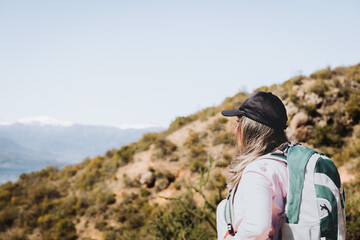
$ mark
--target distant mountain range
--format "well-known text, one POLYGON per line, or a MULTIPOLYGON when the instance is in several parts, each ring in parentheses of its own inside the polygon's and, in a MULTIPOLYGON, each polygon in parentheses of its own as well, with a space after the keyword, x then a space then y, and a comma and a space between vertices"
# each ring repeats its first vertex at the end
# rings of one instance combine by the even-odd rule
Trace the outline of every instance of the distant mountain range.
POLYGON ((0 184, 9 181, 15 181, 21 172, 28 172, 38 170, 50 165, 56 165, 59 167, 69 164, 73 164, 81 162, 85 157, 93 157, 99 154, 103 154, 108 150, 114 148, 118 148, 123 145, 136 141, 146 132, 156 132, 164 129, 160 127, 151 127, 136 129, 132 128, 122 129, 116 127, 94 126, 75 124, 68 122, 63 122, 47 117, 39 117, 41 118, 24 119, 12 124, 0 124, 0 184))

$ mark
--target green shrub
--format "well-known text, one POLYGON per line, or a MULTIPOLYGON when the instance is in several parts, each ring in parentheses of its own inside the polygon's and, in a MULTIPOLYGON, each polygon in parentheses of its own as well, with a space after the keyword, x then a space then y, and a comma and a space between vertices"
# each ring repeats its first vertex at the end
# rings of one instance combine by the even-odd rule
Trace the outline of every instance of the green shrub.
POLYGON ((123 184, 127 187, 131 188, 134 187, 140 187, 141 185, 139 180, 137 179, 131 179, 128 175, 124 173, 123 176, 123 184))
POLYGON ((150 195, 151 193, 145 188, 141 188, 140 193, 142 197, 146 197, 150 195))
POLYGON ((223 144, 233 146, 234 144, 234 134, 229 132, 223 131, 218 133, 217 133, 214 138, 213 142, 212 142, 214 146, 219 144, 223 144))
POLYGON ((208 118, 213 116, 217 113, 217 109, 214 107, 209 107, 197 113, 197 116, 198 114, 201 121, 205 121, 209 119, 208 118))
POLYGON ((346 102, 349 98, 350 93, 354 90, 352 90, 352 86, 353 82, 349 80, 345 80, 344 82, 340 84, 339 89, 339 91, 338 96, 345 100, 346 102))
POLYGON ((123 224, 125 230, 129 230, 138 229, 145 224, 146 216, 149 216, 148 208, 147 206, 149 205, 146 198, 140 197, 136 194, 133 193, 129 194, 123 194, 123 201, 118 204, 114 207, 114 216, 117 220, 123 224))
POLYGON ((136 145, 134 144, 128 144, 130 145, 123 146, 118 150, 116 150, 112 159, 112 160, 118 162, 117 167, 120 167, 125 165, 131 161, 132 161, 134 155, 136 150, 136 145))
POLYGON ((96 202, 99 204, 103 204, 107 205, 115 203, 116 199, 115 198, 115 194, 109 191, 103 190, 105 191, 102 191, 97 194, 97 198, 96 202))
POLYGON ((351 93, 348 101, 346 104, 346 111, 349 115, 355 124, 359 122, 360 118, 360 91, 357 93, 351 93))
POLYGON ((318 114, 317 112, 318 106, 317 108, 316 104, 304 104, 301 106, 305 111, 305 113, 309 116, 314 117, 318 114))
POLYGON ((187 139, 184 144, 186 146, 192 146, 200 143, 201 139, 199 134, 196 132, 191 131, 187 139))
POLYGON ((344 124, 337 118, 339 117, 335 117, 335 119, 330 119, 330 121, 328 121, 327 125, 323 126, 315 125, 311 133, 311 138, 308 142, 316 147, 326 146, 341 147, 344 141, 343 137, 347 136, 348 130, 344 124))
POLYGON ((106 228, 107 226, 107 222, 103 220, 96 222, 95 227, 97 229, 103 232, 104 231, 108 228, 106 228))
POLYGON ((77 187, 78 187, 83 190, 91 190, 96 183, 100 181, 101 177, 101 173, 99 169, 97 168, 92 168, 88 167, 90 168, 86 168, 85 171, 78 180, 77 183, 77 187))
MULTIPOLYGON (((221 106, 225 108, 223 109, 227 109, 238 108, 244 100, 248 97, 249 93, 248 93, 244 91, 237 93, 235 96, 226 98, 222 103, 221 106)), ((261 90, 257 90, 255 91, 259 91, 261 90)))
POLYGON ((345 75, 346 71, 346 69, 345 68, 340 66, 341 67, 337 67, 332 70, 333 74, 340 75, 345 75))
POLYGON ((219 171, 216 171, 212 173, 209 181, 207 185, 206 186, 208 190, 212 190, 220 188, 222 190, 224 190, 226 187, 226 179, 224 175, 219 171))
POLYGON ((176 190, 180 190, 183 184, 184 184, 183 180, 178 180, 176 181, 175 181, 173 186, 174 186, 176 190))
POLYGON ((201 146, 194 146, 190 148, 189 153, 189 157, 190 161, 197 160, 204 162, 207 160, 207 153, 205 149, 201 146))
POLYGON ((165 140, 160 140, 156 141, 155 146, 156 152, 155 157, 158 158, 162 158, 168 155, 169 155, 177 149, 177 146, 173 143, 171 141, 167 140, 163 139, 165 140))
POLYGON ((310 77, 314 79, 331 79, 332 77, 332 72, 330 68, 331 67, 328 67, 326 68, 311 74, 310 77))
POLYGON ((59 198, 61 195, 59 191, 57 190, 56 186, 54 186, 46 184, 37 184, 39 185, 35 186, 34 187, 28 194, 29 199, 33 204, 37 204, 41 203, 44 199, 45 197, 50 199, 59 198))
POLYGON ((345 193, 346 199, 346 222, 347 224, 346 229, 347 227, 346 238, 349 239, 360 239, 360 182, 358 177, 357 180, 353 182, 344 184, 345 193))
POLYGON ((106 240, 114 240, 123 239, 123 236, 121 236, 121 233, 115 230, 106 230, 103 235, 103 239, 106 240))
POLYGON ((349 80, 354 81, 360 82, 360 64, 356 64, 358 65, 352 66, 347 68, 346 71, 345 78, 349 80))
POLYGON ((290 81, 295 85, 300 85, 302 84, 302 80, 306 78, 306 76, 302 75, 299 75, 295 76, 288 80, 290 81))
POLYGON ((27 240, 29 239, 24 229, 18 228, 12 228, 10 231, 6 232, 0 236, 0 240, 27 240))
POLYGON ((2 187, 0 189, 0 201, 10 201, 10 200, 12 196, 11 192, 6 189, 2 187))
POLYGON ((39 226, 40 227, 42 231, 52 228, 54 224, 58 219, 54 216, 51 214, 45 214, 47 215, 40 216, 37 221, 39 226))
POLYGON ((329 90, 328 85, 327 86, 326 81, 320 78, 321 79, 316 79, 314 84, 311 86, 310 91, 315 93, 321 97, 325 97, 325 93, 329 90))
POLYGON ((136 144, 136 151, 139 152, 148 150, 151 144, 155 143, 159 138, 159 134, 157 133, 147 133, 142 136, 142 137, 136 144))
POLYGON ((217 119, 209 126, 209 130, 210 130, 214 132, 216 132, 221 131, 225 129, 224 124, 228 122, 228 120, 229 119, 222 117, 217 119))
POLYGON ((76 174, 78 170, 78 166, 74 165, 70 166, 64 166, 64 167, 61 172, 62 172, 62 175, 67 177, 68 178, 76 175, 76 174))
POLYGON ((196 172, 200 173, 206 171, 207 169, 207 168, 204 163, 204 162, 199 160, 195 160, 191 162, 190 169, 192 172, 196 172))
POLYGON ((343 146, 341 150, 336 153, 333 157, 334 162, 338 163, 339 165, 342 164, 343 164, 351 159, 352 159, 356 158, 360 156, 360 139, 358 139, 354 141, 350 141, 352 142, 347 144, 350 146, 343 146))
POLYGON ((156 170, 155 169, 154 174, 156 178, 156 179, 160 179, 162 178, 167 179, 167 181, 171 183, 172 181, 173 183, 176 177, 174 174, 167 170, 161 171, 163 170, 156 170))
POLYGON ((56 239, 66 239, 70 240, 74 239, 75 240, 77 238, 75 226, 72 222, 72 221, 65 219, 61 219, 55 226, 56 239))
POLYGON ((216 239, 216 223, 215 219, 216 211, 216 206, 210 202, 210 201, 203 191, 204 186, 207 184, 210 175, 208 171, 205 175, 203 171, 200 177, 199 182, 196 186, 191 185, 186 187, 187 193, 178 198, 176 197, 166 199, 173 201, 169 205, 162 209, 155 217, 152 222, 154 233, 156 239, 216 239), (201 196, 204 203, 198 207, 194 202, 193 191, 197 192, 201 196))
POLYGON ((92 217, 96 216, 99 212, 99 210, 96 205, 94 205, 90 206, 90 207, 86 209, 85 216, 88 217, 92 217))
MULTIPOLYGON (((282 84, 281 85, 278 89, 278 91, 277 95, 282 99, 290 98, 289 99, 290 101, 295 103, 297 102, 297 98, 296 93, 293 88, 295 84, 296 85, 301 85, 303 79, 306 78, 306 77, 302 75, 297 75, 299 76, 294 76, 294 77, 288 80, 282 84)), ((267 89, 265 89, 261 91, 267 91, 267 89)))
POLYGON ((0 213, 0 232, 5 231, 8 227, 12 226, 15 220, 16 219, 17 219, 18 210, 15 208, 10 206, 10 207, 3 209, 0 213))
POLYGON ((232 156, 230 154, 226 153, 224 153, 222 159, 217 161, 215 164, 216 167, 225 167, 229 165, 232 159, 232 156))
POLYGON ((171 123, 169 127, 168 132, 170 132, 170 133, 175 131, 192 122, 198 119, 198 115, 194 114, 191 115, 187 117, 178 117, 171 123))

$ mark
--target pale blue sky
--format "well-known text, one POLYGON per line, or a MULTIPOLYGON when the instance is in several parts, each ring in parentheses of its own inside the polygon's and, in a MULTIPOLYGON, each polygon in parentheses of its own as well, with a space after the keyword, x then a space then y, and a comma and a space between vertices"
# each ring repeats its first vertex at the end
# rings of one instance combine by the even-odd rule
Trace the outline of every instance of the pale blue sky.
POLYGON ((216 105, 245 87, 250 92, 259 86, 282 82, 299 73, 308 74, 327 66, 352 65, 360 62, 360 1, 337 1, 331 0, 303 1, 111 1, 26 1, 0 0, 0 121, 12 122, 25 117, 44 115, 78 123, 116 126, 124 124, 141 124, 148 123, 166 126, 177 116, 184 116, 206 107, 216 105))

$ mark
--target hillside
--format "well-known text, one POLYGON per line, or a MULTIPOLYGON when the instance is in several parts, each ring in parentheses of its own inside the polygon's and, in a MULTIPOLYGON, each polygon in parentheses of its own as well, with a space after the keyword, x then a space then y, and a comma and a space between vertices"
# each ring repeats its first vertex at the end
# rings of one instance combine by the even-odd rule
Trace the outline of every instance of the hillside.
MULTIPOLYGON (((61 170, 51 167, 29 174, 22 174, 16 183, 6 183, 0 187, 0 239, 203 239, 214 239, 216 235, 215 211, 216 205, 227 193, 224 174, 227 165, 236 152, 233 141, 233 130, 237 121, 220 116, 221 110, 238 107, 248 94, 242 92, 226 99, 218 107, 211 107, 185 117, 178 117, 167 130, 160 133, 146 133, 139 141, 120 148, 107 151, 105 155, 86 160, 79 164, 65 167, 61 170)), ((354 66, 323 69, 308 76, 297 76, 281 84, 260 88, 259 90, 271 91, 284 101, 289 115, 289 126, 287 133, 290 139, 318 149, 332 158, 341 171, 342 178, 345 183, 348 233, 347 239, 360 239, 360 179, 358 174, 360 169, 360 64, 354 66)))
POLYGON ((84 125, 68 123, 61 125, 56 123, 56 119, 50 119, 55 123, 31 122, 22 121, 11 124, 0 125, 0 184, 10 181, 15 181, 21 173, 26 172, 36 171, 51 165, 63 166, 66 164, 74 164, 78 163, 87 156, 93 157, 99 154, 103 154, 109 149, 127 144, 140 139, 145 132, 152 131, 159 131, 163 128, 156 127, 140 129, 121 129, 114 127, 84 125))

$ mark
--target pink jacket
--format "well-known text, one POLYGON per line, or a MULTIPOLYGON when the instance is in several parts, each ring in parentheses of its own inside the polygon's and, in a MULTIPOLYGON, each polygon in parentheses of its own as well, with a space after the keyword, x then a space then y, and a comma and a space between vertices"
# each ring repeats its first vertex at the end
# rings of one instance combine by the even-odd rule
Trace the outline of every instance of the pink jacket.
MULTIPOLYGON (((235 233, 234 239, 278 239, 278 235, 285 216, 285 200, 287 193, 288 178, 286 164, 282 162, 268 159, 259 159, 249 164, 244 171, 243 175, 234 198, 234 218, 233 222, 235 233)), ((225 199, 219 203, 217 210, 217 224, 218 240, 223 240, 227 231, 227 225, 224 216, 225 199)))

